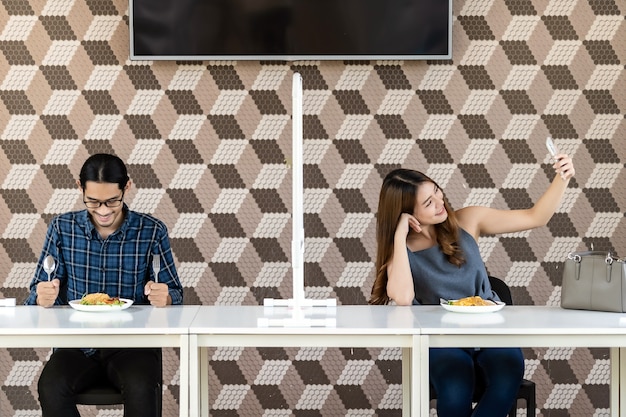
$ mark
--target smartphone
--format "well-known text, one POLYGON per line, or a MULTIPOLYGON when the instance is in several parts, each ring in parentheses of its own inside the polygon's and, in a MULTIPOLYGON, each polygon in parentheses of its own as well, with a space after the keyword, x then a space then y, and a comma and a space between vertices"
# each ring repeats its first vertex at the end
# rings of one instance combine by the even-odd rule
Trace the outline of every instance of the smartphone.
POLYGON ((558 153, 558 151, 551 137, 547 137, 546 142, 546 146, 549 152, 554 159, 558 153))
MULTIPOLYGON (((551 137, 547 137, 546 142, 546 146, 548 150, 551 155, 555 160, 556 162, 556 156, 558 153, 558 151, 551 137)), ((561 178, 565 178, 564 177, 563 173, 560 173, 561 178)))

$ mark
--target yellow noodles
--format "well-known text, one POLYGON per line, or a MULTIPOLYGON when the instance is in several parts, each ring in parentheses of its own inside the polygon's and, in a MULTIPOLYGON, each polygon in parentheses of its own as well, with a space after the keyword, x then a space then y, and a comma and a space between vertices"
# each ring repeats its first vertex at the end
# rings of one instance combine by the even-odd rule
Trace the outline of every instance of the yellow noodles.
POLYGON ((85 305, 119 305, 123 304, 118 297, 111 297, 105 293, 91 293, 93 294, 88 294, 84 296, 81 300, 80 304, 85 305))
POLYGON ((467 297, 454 301, 449 302, 451 305, 462 306, 482 306, 493 305, 492 301, 482 299, 480 296, 470 296, 472 297, 467 297))

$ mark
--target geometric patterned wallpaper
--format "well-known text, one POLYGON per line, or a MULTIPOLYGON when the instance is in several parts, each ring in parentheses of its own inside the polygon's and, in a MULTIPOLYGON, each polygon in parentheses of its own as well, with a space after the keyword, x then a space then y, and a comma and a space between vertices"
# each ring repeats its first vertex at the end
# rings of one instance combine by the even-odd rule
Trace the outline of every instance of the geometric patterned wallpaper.
MULTIPOLYGON (((626 2, 622 0, 454 0, 453 59, 449 61, 157 62, 129 61, 127 0, 0 0, 0 296, 25 298, 49 220, 56 214, 83 207, 74 183, 84 159, 94 152, 114 152, 127 162, 135 186, 126 198, 131 208, 156 215, 168 224, 187 304, 257 305, 265 297, 290 298, 291 190, 291 73, 301 72, 304 86, 305 281, 307 298, 336 298, 340 304, 366 304, 374 276, 376 204, 383 175, 396 166, 422 169, 443 185, 453 207, 475 204, 504 208, 528 207, 544 190, 553 176, 544 142, 549 134, 576 162, 576 177, 571 181, 564 202, 547 226, 528 232, 480 239, 479 245, 489 272, 508 281, 517 304, 560 305, 560 266, 568 251, 589 248, 614 251, 626 257, 626 93, 626 2)), ((216 349, 210 352, 211 416, 358 417, 401 415, 400 351, 395 349, 216 349)), ((539 416, 608 416, 608 349, 526 349, 526 377, 537 382, 539 416)), ((49 349, 0 349, 0 416, 40 416, 35 386, 49 349)), ((176 349, 164 350, 164 416, 176 416, 179 387, 176 349)), ((85 416, 121 416, 121 412, 84 407, 85 416)))

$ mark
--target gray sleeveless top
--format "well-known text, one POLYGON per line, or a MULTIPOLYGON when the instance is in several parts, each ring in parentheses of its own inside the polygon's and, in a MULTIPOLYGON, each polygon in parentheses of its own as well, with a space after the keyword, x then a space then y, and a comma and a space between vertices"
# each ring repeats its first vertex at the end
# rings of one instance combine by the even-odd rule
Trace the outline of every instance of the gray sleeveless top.
POLYGON ((477 243, 471 234, 460 228, 460 245, 466 262, 459 267, 450 263, 438 245, 423 250, 412 252, 407 248, 412 276, 414 285, 415 297, 413 304, 439 304, 440 298, 449 299, 459 299, 465 297, 478 295, 485 299, 500 300, 492 290, 488 278, 485 266, 482 260, 477 243))

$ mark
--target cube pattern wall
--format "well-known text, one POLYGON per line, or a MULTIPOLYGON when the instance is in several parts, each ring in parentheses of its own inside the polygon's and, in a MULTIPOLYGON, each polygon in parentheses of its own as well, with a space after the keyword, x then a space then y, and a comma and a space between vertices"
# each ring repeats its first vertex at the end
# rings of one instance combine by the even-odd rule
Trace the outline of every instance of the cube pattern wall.
MULTIPOLYGON (((0 295, 24 301, 49 220, 59 213, 83 207, 75 183, 82 161, 95 152, 114 152, 127 162, 134 187, 125 199, 133 209, 154 214, 168 224, 187 304, 259 305, 265 297, 291 298, 291 76, 297 70, 304 78, 305 285, 307 298, 336 298, 339 304, 366 304, 374 277, 375 226, 378 192, 385 173, 398 166, 420 169, 440 182, 454 208, 475 204, 514 209, 529 207, 545 190, 553 175, 544 140, 551 135, 559 148, 573 156, 577 170, 561 206, 547 226, 529 232, 482 238, 479 243, 488 271, 510 284, 516 304, 560 305, 561 263, 569 251, 585 249, 610 250, 626 257, 625 183, 626 141, 626 3, 622 0, 454 0, 453 59, 449 61, 150 62, 129 60, 128 5, 125 0, 0 0, 0 295)), ((401 416, 400 349, 328 349, 303 347, 279 349, 220 348, 209 351, 211 416, 337 417, 401 416)), ((608 416, 608 349, 526 349, 526 376, 537 383, 539 416, 608 416)), ((40 416, 36 384, 50 349, 0 349, 0 416, 40 416)), ((178 415, 178 351, 164 350, 164 416, 178 415)), ((121 409, 83 407, 84 416, 121 416, 121 409)))

